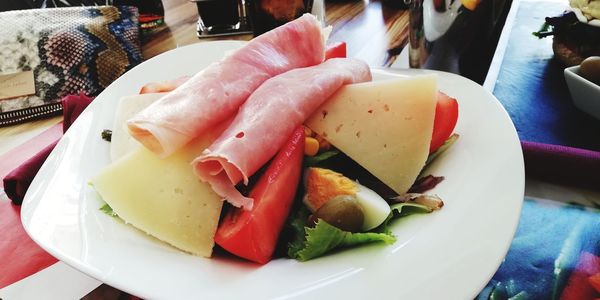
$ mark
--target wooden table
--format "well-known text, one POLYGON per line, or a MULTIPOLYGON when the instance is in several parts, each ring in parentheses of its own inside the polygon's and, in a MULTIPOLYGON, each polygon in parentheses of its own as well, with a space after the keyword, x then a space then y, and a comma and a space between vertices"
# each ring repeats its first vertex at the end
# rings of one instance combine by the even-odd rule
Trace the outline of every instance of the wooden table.
MULTIPOLYGON (((408 39, 408 11, 390 7, 380 1, 358 0, 337 0, 335 1, 326 1, 326 24, 332 26, 333 30, 330 38, 331 42, 344 41, 348 42, 348 55, 363 59, 372 66, 390 66, 394 61, 395 57, 406 44, 408 39), (396 55, 387 54, 392 53, 396 55)), ((145 59, 180 46, 200 42, 223 39, 224 38, 209 38, 197 39, 196 34, 196 24, 198 17, 197 9, 194 3, 184 0, 163 0, 166 12, 165 19, 167 26, 159 29, 143 40, 143 54, 145 59)), ((226 39, 247 40, 251 39, 252 35, 230 36, 226 39)))

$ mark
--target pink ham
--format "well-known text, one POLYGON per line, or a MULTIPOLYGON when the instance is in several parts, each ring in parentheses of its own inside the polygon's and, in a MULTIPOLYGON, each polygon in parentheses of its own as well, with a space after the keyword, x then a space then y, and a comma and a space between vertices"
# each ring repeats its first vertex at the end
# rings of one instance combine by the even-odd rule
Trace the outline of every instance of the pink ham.
POLYGON ((141 88, 139 94, 156 93, 164 93, 172 91, 183 84, 192 77, 187 75, 172 80, 168 80, 160 82, 154 82, 148 83, 141 88))
POLYGON ((145 109, 128 121, 128 127, 131 134, 147 148, 162 157, 169 155, 206 130, 233 115, 252 92, 266 80, 291 69, 319 64, 324 60, 325 42, 321 26, 314 16, 307 14, 295 20, 254 39, 243 47, 221 61, 211 65, 162 98, 145 109))
POLYGON ((208 182, 216 193, 222 196, 234 206, 251 209, 253 200, 240 194, 234 186, 240 182, 248 183, 248 177, 252 175, 274 155, 297 127, 301 124, 327 99, 342 85, 351 83, 371 81, 371 74, 369 68, 364 62, 354 59, 329 59, 320 65, 289 71, 268 80, 255 91, 242 106, 230 125, 214 143, 192 162, 195 171, 201 180, 208 182))

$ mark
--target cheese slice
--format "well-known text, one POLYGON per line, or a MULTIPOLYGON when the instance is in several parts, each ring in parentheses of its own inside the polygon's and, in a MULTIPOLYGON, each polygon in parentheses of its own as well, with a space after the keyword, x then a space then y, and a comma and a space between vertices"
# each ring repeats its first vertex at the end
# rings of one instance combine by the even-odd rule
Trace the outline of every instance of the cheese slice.
POLYGON ((166 94, 167 93, 149 93, 147 94, 143 94, 125 97, 121 98, 117 107, 113 124, 110 150, 111 160, 114 161, 142 145, 130 135, 127 128, 126 121, 143 109, 166 94))
POLYGON ((191 142, 185 147, 165 159, 160 158, 142 146, 108 166, 92 179, 91 183, 95 189, 121 219, 143 231, 182 250, 197 255, 207 257, 211 255, 214 242, 214 238, 222 206, 221 197, 214 193, 208 183, 200 182, 193 172, 190 162, 204 149, 209 146, 225 127, 221 127, 191 142))
POLYGON ((306 125, 362 166, 397 193, 403 194, 411 187, 424 165, 428 156, 434 121, 437 87, 435 75, 428 75, 348 85, 338 91, 307 120, 306 125))

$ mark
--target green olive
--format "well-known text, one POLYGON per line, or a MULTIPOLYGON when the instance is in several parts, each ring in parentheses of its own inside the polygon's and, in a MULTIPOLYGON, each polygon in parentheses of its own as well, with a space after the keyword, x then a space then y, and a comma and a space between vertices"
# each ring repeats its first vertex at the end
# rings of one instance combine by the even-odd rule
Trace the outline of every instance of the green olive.
POLYGON ((364 221, 364 213, 355 196, 343 195, 341 196, 337 196, 328 201, 324 204, 314 213, 314 217, 322 219, 331 225, 343 230, 353 232, 360 231, 364 221))
POLYGON ((600 56, 592 56, 587 58, 581 63, 580 68, 580 74, 585 78, 595 83, 600 85, 600 56))

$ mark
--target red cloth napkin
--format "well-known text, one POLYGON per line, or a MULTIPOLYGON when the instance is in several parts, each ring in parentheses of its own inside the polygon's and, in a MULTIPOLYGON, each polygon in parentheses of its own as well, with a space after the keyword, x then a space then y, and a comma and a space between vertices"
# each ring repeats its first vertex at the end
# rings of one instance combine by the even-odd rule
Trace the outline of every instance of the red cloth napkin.
POLYGON ((33 179, 44 162, 57 144, 58 140, 56 140, 44 148, 39 152, 12 171, 3 179, 5 192, 9 198, 12 200, 14 204, 20 205, 21 204, 25 194, 33 179))
MULTIPOLYGON (((59 139, 48 145, 39 152, 8 174, 3 180, 5 192, 10 199, 16 204, 20 205, 31 182, 46 159, 54 148, 59 139)), ((67 96, 62 100, 63 106, 63 132, 65 132, 86 107, 90 104, 93 99, 82 94, 80 95, 71 95, 67 96)))
POLYGON ((71 95, 67 96, 62 99, 63 109, 63 115, 64 119, 63 124, 63 132, 66 132, 67 130, 74 122, 88 105, 92 102, 93 98, 88 97, 84 94, 78 95, 71 95))
MULTIPOLYGON (((55 263, 56 259, 47 253, 31 240, 22 226, 20 218, 20 207, 11 202, 0 199, 0 289, 38 272, 55 263)), ((9 162, 0 166, 0 176, 6 175, 6 168, 23 163, 11 172, 3 180, 5 192, 15 203, 20 203, 26 191, 37 172, 56 144, 60 136, 54 126, 29 141, 0 157, 0 161, 9 162), (23 153, 34 153, 40 151, 28 160, 23 153)), ((63 114, 64 118, 63 127, 65 131, 93 99, 83 95, 73 95, 63 98, 63 114)))

